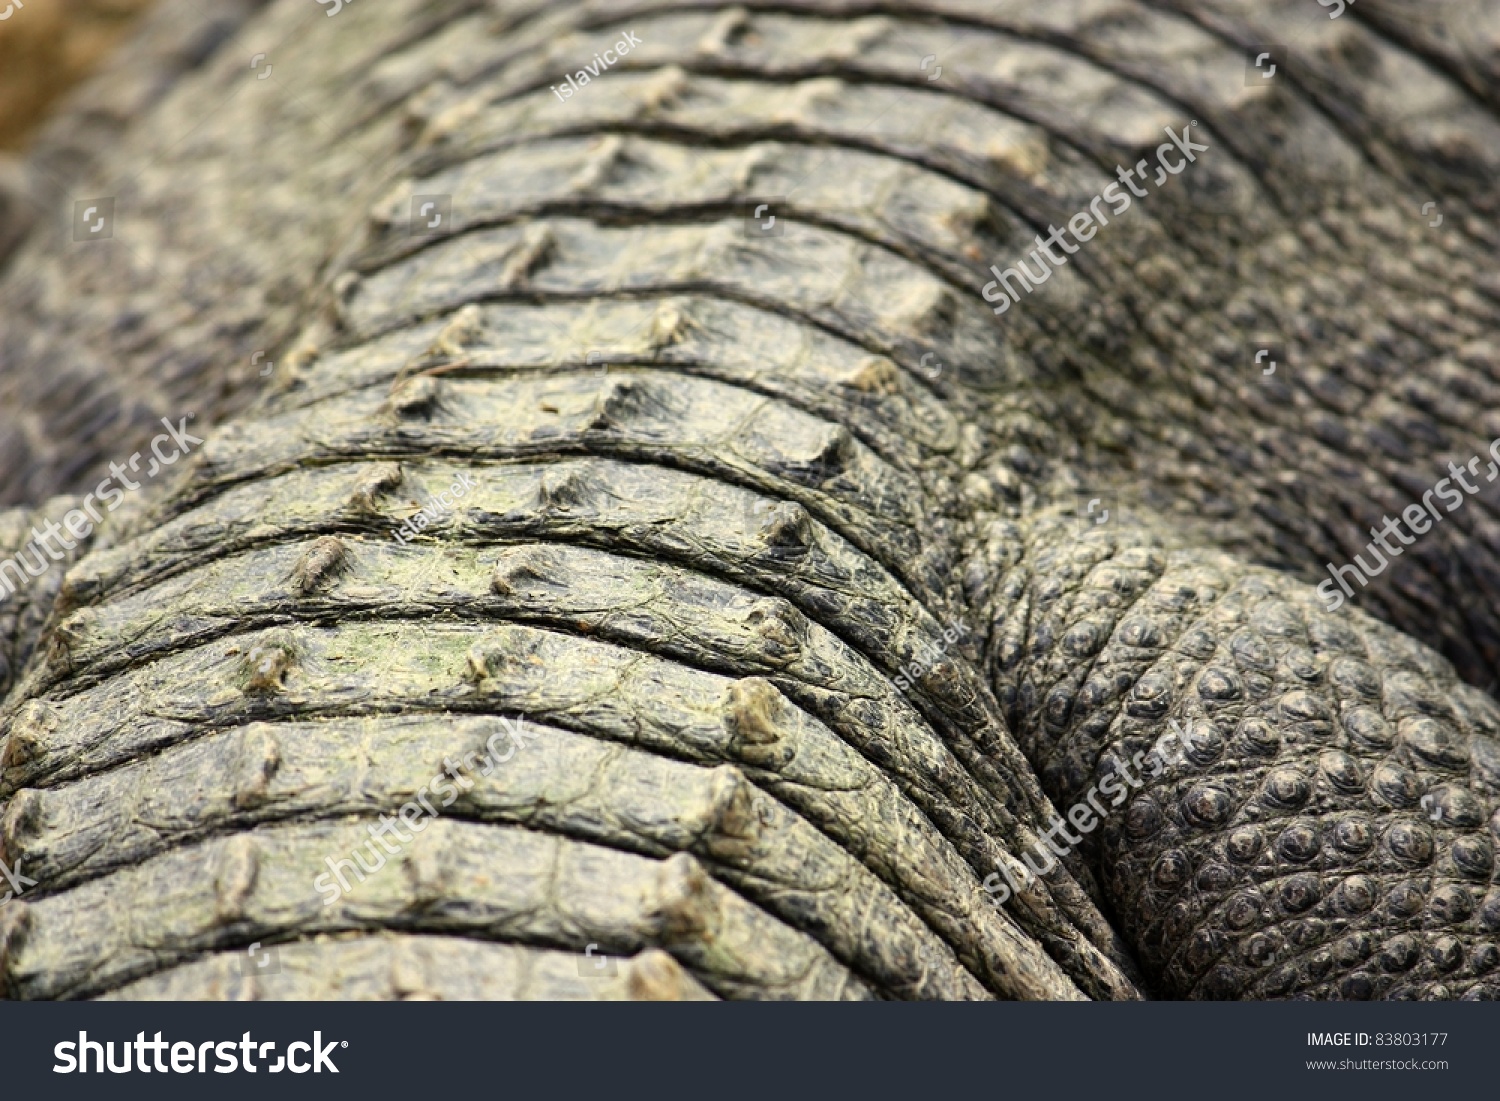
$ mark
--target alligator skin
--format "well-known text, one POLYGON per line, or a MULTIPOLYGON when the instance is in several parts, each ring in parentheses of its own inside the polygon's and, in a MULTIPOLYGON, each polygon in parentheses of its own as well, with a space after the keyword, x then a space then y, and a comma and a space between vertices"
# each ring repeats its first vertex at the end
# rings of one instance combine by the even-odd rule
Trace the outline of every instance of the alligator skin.
MULTIPOLYGON (((197 407, 221 423, 180 473, 147 490, 67 572, 46 624, 11 630, 8 656, 24 670, 0 713, 0 857, 38 882, 0 910, 0 992, 10 997, 1491 998, 1500 993, 1500 710, 1489 694, 1500 649, 1495 496, 1484 486, 1337 610, 1314 587, 1369 543, 1367 534, 1500 436, 1495 235, 1500 5, 1361 1, 1338 16, 1308 3, 609 3, 432 9, 413 1, 303 18, 305 5, 276 2, 156 108, 105 172, 137 170, 150 194, 134 244, 173 277, 139 284, 140 302, 160 301, 216 240, 235 252, 204 276, 191 340, 170 311, 111 328, 119 297, 79 298, 134 253, 28 241, 3 288, 36 306, 9 345, 6 384, 78 347, 84 391, 129 394, 153 417, 197 407), (998 318, 981 289, 1116 178, 1186 126, 1205 149, 998 318), (519 715, 532 735, 344 895, 317 878, 417 795, 444 765, 474 760, 519 715), (197 153, 173 147, 168 126, 241 69, 265 28, 296 28, 286 81, 198 123, 197 153), (274 162, 285 182, 224 173, 225 158, 300 110, 274 162), (552 86, 629 32, 641 43, 565 100, 552 86), (275 341, 273 375, 232 383, 248 334, 275 341), (280 945, 279 974, 246 974, 245 946, 280 945), (432 231, 413 218, 424 196, 452 197, 432 231), (278 219, 317 196, 317 216, 295 236, 278 219), (588 970, 595 953, 632 960, 606 980, 588 970), (317 81, 327 109, 309 114, 296 81, 317 81), (1135 764, 1120 802, 1097 800, 1135 764)), ((87 490, 92 462, 33 448, 17 500, 87 490)), ((99 462, 132 446, 123 429, 89 443, 99 462)))

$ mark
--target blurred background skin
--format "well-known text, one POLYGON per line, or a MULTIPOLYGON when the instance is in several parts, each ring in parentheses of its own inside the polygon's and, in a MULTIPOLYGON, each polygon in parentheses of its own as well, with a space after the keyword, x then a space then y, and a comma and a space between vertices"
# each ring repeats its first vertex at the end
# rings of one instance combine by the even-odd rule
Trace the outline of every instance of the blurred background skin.
POLYGON ((151 0, 19 0, 0 0, 0 15, 10 6, 11 14, 0 22, 0 154, 21 152, 61 96, 100 65, 129 33, 138 15, 150 6, 151 0))

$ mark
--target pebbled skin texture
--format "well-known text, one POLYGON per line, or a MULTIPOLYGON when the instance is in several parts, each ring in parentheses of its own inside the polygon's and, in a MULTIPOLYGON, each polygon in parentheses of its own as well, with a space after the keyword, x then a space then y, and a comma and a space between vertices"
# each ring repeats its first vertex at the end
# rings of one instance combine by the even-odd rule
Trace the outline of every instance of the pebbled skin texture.
POLYGON ((1062 539, 1040 536, 1002 584, 1010 596, 997 616, 992 666, 1019 739, 1059 804, 1075 802, 1108 762, 1153 745, 1168 719, 1186 733, 1164 770, 1100 829, 1098 866, 1109 869, 1105 887, 1142 965, 1176 995, 1204 997, 1493 998, 1499 961, 1500 893, 1493 885, 1500 771, 1500 716, 1490 698, 1457 680, 1451 668, 1420 645, 1365 617, 1331 615, 1306 587, 1216 553, 1173 551, 1130 527, 1077 541, 1064 525, 1062 539))
MULTIPOLYGON (((189 331, 165 305, 173 279, 136 283, 148 332, 120 332, 123 291, 81 299, 129 255, 23 244, 2 288, 37 307, 7 340, 0 385, 58 395, 34 364, 80 362, 86 392, 131 394, 154 416, 198 397, 222 423, 184 469, 140 496, 69 569, 45 622, 10 633, 18 680, 0 711, 0 856, 40 882, 0 912, 0 993, 12 997, 1493 997, 1500 993, 1500 710, 1486 692, 1500 648, 1493 492, 1479 492, 1346 607, 1328 613, 1312 586, 1366 543, 1364 532, 1500 435, 1495 417, 1497 4, 1448 2, 1420 17, 1368 0, 1334 22, 1301 3, 712 3, 353 7, 300 33, 287 78, 326 81, 326 112, 266 92, 204 122, 196 152, 173 153, 171 122, 265 29, 291 26, 303 9, 276 2, 126 135, 117 163, 155 182, 147 235, 177 280, 201 248, 230 249, 201 281, 201 323, 189 331), (1096 237, 1053 280, 996 320, 978 290, 989 277, 1191 119, 1211 151, 1096 237), (483 779, 351 894, 323 906, 313 879, 438 771, 523 712, 539 740, 483 779), (1188 744, 1056 867, 998 909, 980 884, 1024 853, 1115 764, 1161 744, 1176 722, 1188 744), (564 104, 548 87, 629 29, 643 44, 564 104), (613 985, 570 984, 557 956, 594 947, 634 960, 613 985), (253 395, 224 374, 259 340, 275 343, 277 369, 253 395), (285 977, 239 979, 233 956, 254 941, 282 946, 285 977), (222 165, 281 122, 288 142, 242 180, 222 165), (1247 51, 1267 41, 1288 47, 1274 87, 1247 87, 1247 51), (413 196, 452 195, 449 225, 413 236, 413 196), (484 942, 483 980, 442 966, 455 942, 484 942), (745 218, 769 198, 786 234, 755 236, 745 218), (277 219, 322 192, 313 220, 297 235, 277 219), (390 533, 420 509, 437 518, 403 544, 390 533), (1274 377, 1253 361, 1267 341, 1285 350, 1274 377), (335 92, 335 78, 371 55, 379 66, 335 92), (436 497, 462 477, 474 483, 450 510, 436 497)), ((65 455, 75 399, 52 396, 12 440, 25 469, 11 499, 89 488, 78 472, 129 445, 122 429, 65 455)))

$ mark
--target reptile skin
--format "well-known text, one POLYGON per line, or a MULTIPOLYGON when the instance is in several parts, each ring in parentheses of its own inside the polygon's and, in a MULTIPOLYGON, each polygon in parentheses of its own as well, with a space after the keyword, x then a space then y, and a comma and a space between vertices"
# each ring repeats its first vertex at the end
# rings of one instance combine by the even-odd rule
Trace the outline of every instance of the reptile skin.
POLYGON ((1500 499, 1486 484, 1335 611, 1314 588, 1369 544, 1369 532, 1500 437, 1496 185, 1500 175, 1500 3, 1361 0, 1336 18, 1312 0, 928 2, 350 4, 338 12, 277 0, 176 83, 90 170, 89 193, 121 197, 116 239, 78 246, 40 225, 16 250, 0 288, 12 320, 0 345, 0 443, 7 460, 1 550, 88 489, 164 415, 216 423, 190 460, 130 501, 50 584, 2 604, 8 694, 0 714, 0 858, 38 883, 0 911, 0 994, 10 997, 1491 998, 1500 993, 1500 707, 1500 499), (980 289, 1163 141, 1187 125, 1206 148, 997 318, 980 289), (467 759, 517 715, 536 734, 353 890, 325 906, 313 882, 445 765, 467 759), (1037 877, 1026 870, 1059 820, 1142 756, 1158 764, 1037 877), (630 31, 641 43, 565 101, 550 88, 630 31), (281 946, 279 975, 242 974, 251 942, 281 946), (605 981, 574 965, 596 951, 632 961, 605 981), (452 198, 438 228, 414 219, 424 196, 452 198), (419 508, 432 519, 413 540, 391 536, 419 508), (436 497, 461 478, 474 484, 448 509, 436 497), (260 82, 247 65, 262 50, 277 68, 260 82))

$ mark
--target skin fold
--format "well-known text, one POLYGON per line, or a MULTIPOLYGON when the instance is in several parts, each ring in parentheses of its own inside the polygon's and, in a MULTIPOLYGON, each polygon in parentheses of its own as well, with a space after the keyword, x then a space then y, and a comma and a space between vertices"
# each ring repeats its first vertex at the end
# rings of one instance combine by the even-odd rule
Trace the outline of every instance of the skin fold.
POLYGON ((118 201, 115 237, 79 244, 40 225, 14 251, 0 287, 13 319, 0 343, 0 444, 8 463, 0 551, 83 495, 161 419, 195 411, 203 445, 143 490, 52 571, 1 605, 7 694, 0 709, 0 859, 36 882, 0 909, 0 995, 15 998, 1491 998, 1500 992, 1500 751, 1497 499, 1479 464, 1476 488, 1336 610, 1316 591, 1378 528, 1500 437, 1495 238, 1497 4, 1294 3, 899 2, 348 5, 333 13, 283 0, 254 15, 130 125, 77 186, 118 201), (519 715, 534 736, 487 774, 464 766, 519 715), (548 90, 629 32, 640 41, 569 98, 548 90), (324 903, 314 879, 361 851, 367 877, 324 903), (1036 284, 999 311, 990 280, 1021 262, 1036 284), (277 949, 275 974, 242 966, 251 944, 277 949), (445 769, 455 797, 419 809, 445 769), (1092 208, 1098 235, 1059 237, 1092 208), (1129 210, 1106 205, 1132 168, 1129 210), (1193 160, 1161 146, 1190 132, 1193 160))

